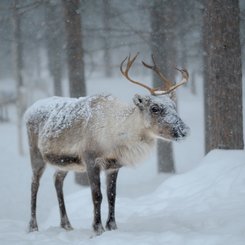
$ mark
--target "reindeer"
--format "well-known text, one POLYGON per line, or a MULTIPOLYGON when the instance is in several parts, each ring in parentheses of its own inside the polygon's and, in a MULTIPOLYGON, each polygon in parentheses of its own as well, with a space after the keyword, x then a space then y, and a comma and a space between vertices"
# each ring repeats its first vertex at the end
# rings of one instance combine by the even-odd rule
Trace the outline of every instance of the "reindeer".
POLYGON ((93 229, 96 235, 100 235, 104 230, 101 220, 101 207, 102 197, 100 185, 100 173, 103 169, 106 173, 109 212, 106 224, 106 230, 117 230, 115 215, 116 183, 119 169, 123 166, 129 166, 139 161, 154 145, 157 138, 177 141, 187 136, 189 129, 177 114, 175 104, 172 98, 173 91, 188 80, 188 70, 175 68, 182 73, 182 81, 174 85, 163 76, 152 55, 153 64, 152 66, 142 62, 144 66, 151 69, 159 75, 161 79, 168 85, 168 89, 152 88, 129 77, 128 73, 138 54, 132 58, 127 56, 122 62, 120 68, 122 75, 129 81, 145 88, 149 91, 151 95, 142 95, 136 94, 133 98, 133 103, 129 105, 123 103, 113 96, 108 94, 99 94, 92 96, 77 98, 52 97, 38 101, 26 111, 25 116, 29 142, 31 163, 33 174, 31 189, 31 219, 29 225, 29 231, 37 231, 38 227, 36 219, 36 201, 40 178, 44 171, 46 164, 50 164, 57 169, 54 175, 54 182, 58 199, 61 221, 60 226, 68 231, 72 229, 67 215, 63 195, 63 183, 68 171, 86 172, 90 183, 94 210, 93 229), (127 59, 126 69, 122 67, 127 59))

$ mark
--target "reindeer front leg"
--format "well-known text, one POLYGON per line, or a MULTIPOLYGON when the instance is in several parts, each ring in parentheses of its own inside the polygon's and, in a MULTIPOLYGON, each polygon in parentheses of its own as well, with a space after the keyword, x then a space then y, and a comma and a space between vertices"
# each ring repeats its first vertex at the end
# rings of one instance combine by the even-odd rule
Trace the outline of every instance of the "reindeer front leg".
POLYGON ((116 183, 119 169, 111 171, 107 171, 106 175, 107 179, 107 194, 109 209, 108 218, 106 224, 106 229, 109 230, 113 230, 117 229, 117 227, 115 219, 115 209, 116 191, 116 183))
POLYGON ((87 154, 86 153, 85 159, 87 168, 87 172, 90 185, 92 194, 92 198, 94 207, 94 217, 93 226, 94 232, 98 235, 102 234, 104 231, 101 220, 101 209, 102 195, 100 185, 100 167, 95 164, 96 156, 95 154, 91 153, 87 154))

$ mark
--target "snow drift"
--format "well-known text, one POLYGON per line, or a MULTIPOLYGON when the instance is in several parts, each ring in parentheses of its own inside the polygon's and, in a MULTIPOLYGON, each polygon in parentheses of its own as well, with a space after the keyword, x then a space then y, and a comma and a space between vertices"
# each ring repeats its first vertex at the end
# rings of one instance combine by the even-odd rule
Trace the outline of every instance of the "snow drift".
MULTIPOLYGON (((0 220, 0 238, 1 244, 115 244, 172 244, 176 245, 191 244, 210 244, 235 245, 244 244, 245 238, 245 161, 245 151, 232 151, 214 150, 203 159, 198 167, 185 174, 174 175, 165 180, 154 192, 133 198, 118 194, 116 214, 119 230, 105 233, 98 237, 91 238, 92 206, 90 192, 88 188, 70 195, 66 198, 67 208, 70 219, 75 229, 71 232, 67 232, 58 227, 59 221, 58 206, 51 210, 48 219, 40 225, 40 232, 26 233, 27 223, 13 220, 0 220)), ((105 220, 107 214, 106 205, 106 198, 104 198, 102 209, 102 215, 105 220)))

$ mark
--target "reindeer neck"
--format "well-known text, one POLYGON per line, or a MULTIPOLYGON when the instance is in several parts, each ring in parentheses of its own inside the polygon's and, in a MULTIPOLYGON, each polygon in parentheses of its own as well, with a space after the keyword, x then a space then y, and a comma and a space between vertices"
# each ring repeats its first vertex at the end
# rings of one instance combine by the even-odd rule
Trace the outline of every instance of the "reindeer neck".
POLYGON ((124 113, 125 117, 124 120, 121 121, 122 126, 126 132, 127 132, 132 135, 135 135, 135 137, 140 138, 149 138, 150 136, 149 129, 145 126, 143 114, 142 113, 138 107, 134 105, 130 105, 125 109, 124 113))

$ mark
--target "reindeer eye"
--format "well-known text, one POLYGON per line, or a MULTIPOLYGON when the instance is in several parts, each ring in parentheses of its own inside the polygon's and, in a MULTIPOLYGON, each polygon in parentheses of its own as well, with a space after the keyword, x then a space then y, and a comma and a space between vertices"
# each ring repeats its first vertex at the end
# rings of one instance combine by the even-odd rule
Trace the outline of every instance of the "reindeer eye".
POLYGON ((153 106, 150 108, 151 112, 156 114, 160 112, 160 107, 156 106, 153 106))

